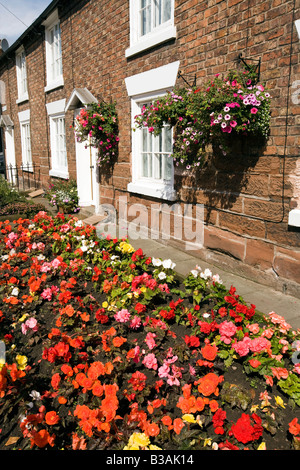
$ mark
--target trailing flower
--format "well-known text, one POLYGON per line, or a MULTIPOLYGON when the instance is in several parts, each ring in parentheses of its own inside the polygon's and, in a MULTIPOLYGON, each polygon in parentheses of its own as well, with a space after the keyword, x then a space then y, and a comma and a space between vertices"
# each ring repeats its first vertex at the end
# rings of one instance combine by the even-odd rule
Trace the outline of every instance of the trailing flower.
POLYGON ((78 142, 86 142, 86 146, 92 146, 98 150, 98 164, 100 165, 111 160, 117 153, 117 148, 119 139, 118 134, 118 119, 115 104, 102 102, 89 104, 86 108, 81 110, 75 119, 75 134, 78 142))
POLYGON ((238 72, 232 71, 223 79, 217 74, 203 89, 194 87, 189 89, 180 88, 168 93, 163 97, 156 100, 151 104, 142 108, 141 114, 135 116, 136 128, 147 127, 150 133, 158 135, 166 123, 173 129, 173 148, 172 157, 176 166, 182 165, 187 169, 200 166, 206 156, 209 145, 219 146, 225 155, 228 152, 237 135, 246 135, 265 140, 269 134, 270 112, 270 94, 262 84, 256 83, 255 77, 252 72, 238 72))

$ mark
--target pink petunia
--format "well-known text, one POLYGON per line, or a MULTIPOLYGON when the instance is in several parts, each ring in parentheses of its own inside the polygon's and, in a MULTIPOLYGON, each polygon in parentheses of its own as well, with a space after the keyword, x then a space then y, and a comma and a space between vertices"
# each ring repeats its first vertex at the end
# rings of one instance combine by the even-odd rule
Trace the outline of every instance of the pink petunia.
POLYGON ((253 109, 252 107, 250 111, 251 113, 252 114, 256 114, 258 112, 257 108, 253 107, 253 109))

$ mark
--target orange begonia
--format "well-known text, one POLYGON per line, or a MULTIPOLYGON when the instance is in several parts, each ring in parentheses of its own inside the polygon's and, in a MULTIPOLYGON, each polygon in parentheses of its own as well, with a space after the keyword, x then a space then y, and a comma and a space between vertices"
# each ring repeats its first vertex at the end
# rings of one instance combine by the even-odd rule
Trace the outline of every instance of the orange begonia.
POLYGON ((156 423, 152 422, 147 422, 145 429, 145 434, 149 435, 147 436, 152 436, 152 437, 156 436, 160 433, 160 429, 158 425, 156 423))
POLYGON ((209 396, 214 393, 217 397, 219 393, 218 384, 223 381, 223 376, 219 377, 214 373, 208 373, 197 381, 198 385, 198 391, 204 395, 205 396, 209 396))
POLYGON ((300 433, 300 425, 297 418, 294 418, 289 424, 289 432, 295 436, 299 435, 300 433))
POLYGON ((50 436, 49 432, 47 430, 43 429, 33 434, 31 441, 31 447, 35 446, 36 444, 39 448, 43 448, 48 444, 53 447, 54 443, 55 435, 50 436))
POLYGON ((175 420, 174 418, 173 424, 174 430, 176 434, 180 434, 180 433, 182 429, 185 425, 181 418, 176 418, 175 420))
POLYGON ((51 412, 47 412, 45 416, 45 420, 48 425, 54 425, 58 423, 60 419, 56 411, 49 411, 51 412))

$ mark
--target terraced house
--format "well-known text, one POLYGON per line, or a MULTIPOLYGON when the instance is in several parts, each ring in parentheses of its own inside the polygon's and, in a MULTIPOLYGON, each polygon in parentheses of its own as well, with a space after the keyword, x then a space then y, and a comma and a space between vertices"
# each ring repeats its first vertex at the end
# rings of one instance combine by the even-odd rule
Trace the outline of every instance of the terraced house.
POLYGON ((291 294, 300 296, 300 165, 299 152, 300 118, 299 32, 300 8, 295 0, 112 0, 54 0, 14 44, 0 54, 1 143, 6 165, 22 165, 28 178, 37 178, 44 189, 52 179, 76 178, 81 206, 92 207, 96 214, 104 207, 113 207, 130 222, 140 225, 141 217, 137 212, 138 204, 143 208, 145 233, 184 249, 194 249, 201 258, 291 294), (143 106, 179 87, 202 87, 217 74, 226 74, 230 69, 257 64, 261 82, 266 84, 272 96, 271 105, 270 133, 266 145, 255 147, 241 144, 230 157, 212 151, 205 164, 195 171, 175 166, 169 156, 172 151, 174 130, 165 124, 159 137, 140 127, 133 132, 134 117, 143 111, 143 106), (116 103, 119 131, 118 155, 115 163, 98 168, 96 150, 76 141, 74 134, 74 116, 89 103, 103 101, 116 103), (188 222, 194 234, 203 229, 203 240, 199 243, 184 239, 184 225, 188 222), (162 224, 164 213, 169 213, 170 217, 167 229, 162 224), (201 229, 198 223, 200 219, 204 221, 201 229))

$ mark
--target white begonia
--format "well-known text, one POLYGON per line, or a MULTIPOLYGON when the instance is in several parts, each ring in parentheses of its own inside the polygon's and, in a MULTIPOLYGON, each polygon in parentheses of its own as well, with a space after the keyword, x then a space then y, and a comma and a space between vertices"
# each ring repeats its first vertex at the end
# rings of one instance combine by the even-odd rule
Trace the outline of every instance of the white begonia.
POLYGON ((39 400, 41 397, 40 393, 38 391, 34 390, 32 390, 29 394, 30 397, 34 400, 39 400))
POLYGON ((195 269, 190 271, 192 272, 190 273, 195 277, 193 278, 197 278, 199 273, 199 271, 195 269))
POLYGON ((166 274, 164 272, 160 272, 158 275, 158 277, 161 281, 162 280, 166 278, 166 274))
POLYGON ((177 265, 170 259, 165 259, 167 260, 164 260, 162 264, 165 269, 175 269, 173 268, 177 265))
POLYGON ((221 279, 220 278, 219 274, 216 274, 212 276, 212 279, 213 281, 218 283, 221 284, 223 283, 221 279))
POLYGON ((162 265, 162 261, 160 259, 156 258, 152 258, 152 263, 154 266, 158 266, 157 267, 162 265))
POLYGON ((207 268, 204 270, 205 271, 200 274, 201 278, 206 279, 210 278, 212 275, 212 271, 211 273, 210 269, 207 268))
POLYGON ((19 293, 19 289, 16 287, 15 286, 12 290, 11 295, 15 297, 17 297, 19 293))
POLYGON ((82 227, 84 224, 82 220, 79 220, 75 222, 74 226, 77 227, 82 227))

